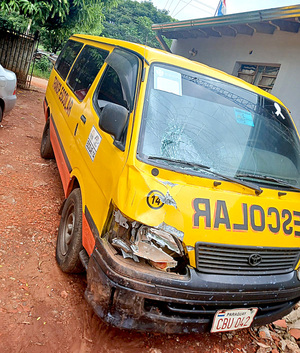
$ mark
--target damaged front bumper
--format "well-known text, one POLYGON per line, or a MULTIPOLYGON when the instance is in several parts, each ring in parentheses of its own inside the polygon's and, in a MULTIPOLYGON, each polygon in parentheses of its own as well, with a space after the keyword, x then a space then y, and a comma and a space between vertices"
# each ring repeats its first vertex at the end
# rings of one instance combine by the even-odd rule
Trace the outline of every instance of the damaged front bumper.
POLYGON ((210 330, 216 310, 251 307, 258 307, 258 312, 253 323, 260 325, 274 321, 289 313, 300 298, 298 281, 295 272, 287 274, 274 276, 220 276, 199 273, 195 269, 188 267, 185 275, 159 271, 145 264, 137 264, 131 259, 125 259, 104 239, 97 239, 95 248, 90 258, 87 271, 87 288, 84 295, 98 316, 111 325, 125 329, 132 329, 140 331, 153 331, 165 333, 198 333, 210 330))

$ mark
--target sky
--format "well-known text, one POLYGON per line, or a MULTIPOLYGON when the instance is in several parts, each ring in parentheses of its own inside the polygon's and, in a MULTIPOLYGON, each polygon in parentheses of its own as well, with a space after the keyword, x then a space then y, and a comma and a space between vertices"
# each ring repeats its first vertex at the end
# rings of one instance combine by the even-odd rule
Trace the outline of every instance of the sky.
MULTIPOLYGON (((215 10, 220 0, 152 0, 153 5, 160 9, 164 9, 169 11, 169 15, 179 20, 187 20, 214 16, 215 10)), ((263 9, 281 7, 283 6, 296 5, 300 4, 300 0, 292 1, 294 0, 226 0, 226 4, 227 14, 252 11, 263 9)), ((140 2, 146 0, 137 0, 140 2)))

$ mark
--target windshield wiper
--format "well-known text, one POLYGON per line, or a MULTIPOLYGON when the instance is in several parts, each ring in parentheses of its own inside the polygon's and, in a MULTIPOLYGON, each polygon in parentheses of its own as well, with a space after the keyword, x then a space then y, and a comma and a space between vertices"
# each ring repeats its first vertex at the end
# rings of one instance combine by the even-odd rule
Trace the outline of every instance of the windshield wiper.
POLYGON ((234 177, 241 178, 250 178, 259 180, 268 181, 284 186, 290 188, 300 191, 300 187, 295 186, 288 183, 281 179, 279 179, 272 177, 264 175, 260 175, 250 174, 244 173, 246 174, 238 174, 234 177))
POLYGON ((148 159, 153 160, 159 160, 176 164, 178 165, 187 166, 194 169, 201 169, 206 171, 207 172, 226 180, 235 183, 249 188, 253 190, 254 190, 257 195, 261 194, 263 191, 260 187, 252 183, 244 181, 231 177, 221 174, 212 170, 211 167, 202 164, 190 162, 182 160, 166 158, 167 157, 153 156, 149 156, 148 159))
POLYGON ((203 169, 210 171, 210 167, 205 165, 200 164, 186 161, 182 160, 175 159, 171 159, 166 157, 154 156, 149 156, 148 159, 156 160, 160 160, 173 163, 176 164, 182 165, 194 168, 198 168, 203 169))

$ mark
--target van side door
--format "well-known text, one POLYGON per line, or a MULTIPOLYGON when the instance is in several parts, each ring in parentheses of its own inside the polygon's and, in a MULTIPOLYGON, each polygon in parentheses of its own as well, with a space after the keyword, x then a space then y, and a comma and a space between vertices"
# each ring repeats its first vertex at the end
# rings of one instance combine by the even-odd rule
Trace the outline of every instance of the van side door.
POLYGON ((128 128, 129 122, 133 119, 135 100, 141 74, 141 61, 137 56, 130 52, 117 48, 107 57, 105 68, 93 95, 93 101, 88 104, 83 113, 86 122, 80 122, 76 136, 76 140, 84 161, 85 179, 89 184, 88 188, 85 195, 85 204, 90 214, 97 226, 101 229, 105 221, 111 200, 118 185, 119 178, 127 159, 129 148, 130 133, 128 128), (114 137, 100 129, 99 124, 99 117, 103 108, 109 103, 113 103, 121 106, 128 110, 127 120, 120 140, 116 141, 114 137))
MULTIPOLYGON (((109 46, 105 49, 94 46, 88 45, 84 46, 74 64, 67 78, 66 83, 67 89, 73 97, 66 112, 65 117, 68 126, 71 133, 76 142, 77 129, 78 129, 79 124, 85 124, 86 119, 84 112, 90 105, 91 98, 88 94, 95 79, 101 70, 106 58, 109 54, 109 46), (73 114, 70 114, 71 110, 73 114)), ((75 145, 73 140, 70 149, 70 153, 77 153, 76 143, 75 145), (76 147, 76 151, 72 151, 75 149, 76 147)), ((69 158, 73 159, 72 156, 69 158)))
POLYGON ((69 75, 67 79, 67 84, 77 98, 79 102, 83 101, 95 79, 102 67, 106 58, 109 54, 109 50, 93 46, 87 44, 84 47, 75 62, 69 75))
POLYGON ((78 157, 78 150, 74 140, 79 122, 83 119, 82 114, 88 101, 88 94, 94 81, 102 67, 107 56, 113 47, 103 44, 101 47, 87 44, 83 40, 79 41, 70 39, 66 44, 57 60, 52 74, 50 78, 47 93, 46 97, 50 106, 52 115, 53 135, 51 138, 54 147, 58 146, 55 151, 57 163, 60 173, 65 194, 66 194, 70 179, 70 173, 76 166, 79 162, 78 157), (57 143, 53 143, 55 134, 57 143))

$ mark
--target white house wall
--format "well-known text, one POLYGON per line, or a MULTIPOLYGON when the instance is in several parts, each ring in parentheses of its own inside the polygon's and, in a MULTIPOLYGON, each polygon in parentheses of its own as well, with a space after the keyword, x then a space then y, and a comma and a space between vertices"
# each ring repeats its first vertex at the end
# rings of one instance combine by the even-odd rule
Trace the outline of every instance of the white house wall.
POLYGON ((281 99, 290 110, 299 132, 300 130, 300 33, 293 33, 280 31, 276 30, 273 35, 267 34, 256 33, 252 36, 238 35, 235 37, 225 37, 218 38, 214 37, 193 39, 186 39, 174 40, 172 46, 172 52, 187 57, 191 57, 190 51, 194 48, 198 53, 192 59, 224 71, 230 74, 237 74, 236 62, 243 62, 257 64, 281 64, 280 69, 274 86, 271 93, 281 99))

